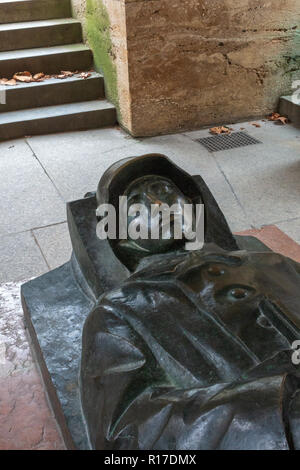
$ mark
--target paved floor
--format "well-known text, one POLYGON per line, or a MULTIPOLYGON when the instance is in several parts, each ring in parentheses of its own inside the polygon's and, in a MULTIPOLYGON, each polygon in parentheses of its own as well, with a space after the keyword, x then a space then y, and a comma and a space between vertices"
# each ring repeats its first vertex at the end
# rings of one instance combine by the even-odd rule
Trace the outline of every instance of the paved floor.
POLYGON ((38 450, 63 449, 64 446, 58 430, 56 422, 48 405, 43 385, 30 350, 23 322, 23 312, 20 303, 20 283, 10 283, 0 284, 0 450, 14 450, 27 449, 38 450))
POLYGON ((262 141, 262 144, 218 152, 211 154, 194 139, 210 134, 207 130, 143 139, 134 139, 116 128, 35 137, 0 143, 0 282, 15 281, 36 276, 61 264, 69 258, 71 249, 67 230, 65 205, 66 201, 81 198, 86 192, 95 190, 102 174, 111 163, 125 157, 153 152, 164 153, 189 172, 202 175, 215 196, 233 231, 239 231, 274 224, 300 244, 300 131, 292 126, 278 126, 271 122, 259 122, 259 128, 249 123, 234 125, 235 129, 245 128, 250 134, 262 141))
POLYGON ((64 448, 48 405, 29 349, 22 322, 22 312, 19 301, 19 286, 22 280, 28 280, 64 263, 70 257, 71 249, 67 227, 65 205, 67 201, 81 198, 86 192, 95 190, 102 174, 110 164, 122 158, 153 152, 166 154, 180 166, 192 174, 201 174, 210 188, 234 232, 249 231, 268 243, 271 248, 291 256, 300 261, 300 248, 281 232, 285 233, 300 244, 300 131, 290 125, 277 127, 274 123, 259 121, 260 128, 248 123, 231 126, 238 131, 241 127, 260 140, 261 144, 211 154, 194 139, 209 135, 209 130, 205 130, 152 138, 134 139, 117 128, 33 137, 0 143, 0 430, 0 449, 43 449, 64 448))

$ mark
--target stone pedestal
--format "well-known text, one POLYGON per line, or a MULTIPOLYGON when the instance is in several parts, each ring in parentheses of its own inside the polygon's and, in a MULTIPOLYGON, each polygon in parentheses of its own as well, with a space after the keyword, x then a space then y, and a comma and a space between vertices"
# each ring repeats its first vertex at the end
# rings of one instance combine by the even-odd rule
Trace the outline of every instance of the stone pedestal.
MULTIPOLYGON (((82 283, 82 278, 74 255, 70 262, 22 286, 22 300, 25 317, 25 322, 29 332, 34 353, 38 363, 52 408, 63 437, 67 449, 86 449, 90 448, 82 416, 78 385, 78 380, 81 352, 81 338, 84 321, 94 305, 93 299, 87 295, 86 287, 82 283)), ((267 247, 255 238, 250 236, 237 236, 237 242, 241 249, 260 251, 270 251, 267 247)))

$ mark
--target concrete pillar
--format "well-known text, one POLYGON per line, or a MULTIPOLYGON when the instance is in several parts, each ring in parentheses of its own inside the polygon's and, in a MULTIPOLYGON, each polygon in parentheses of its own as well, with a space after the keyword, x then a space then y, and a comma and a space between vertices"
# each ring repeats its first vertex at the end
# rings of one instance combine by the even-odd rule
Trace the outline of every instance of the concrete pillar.
POLYGON ((300 15, 299 0, 93 0, 72 0, 77 9, 84 4, 85 28, 88 40, 94 51, 96 63, 103 71, 107 83, 108 95, 118 107, 120 123, 135 136, 153 135, 198 128, 204 125, 237 121, 260 116, 275 110, 281 94, 290 94, 293 80, 300 79, 300 46, 299 33, 300 15))

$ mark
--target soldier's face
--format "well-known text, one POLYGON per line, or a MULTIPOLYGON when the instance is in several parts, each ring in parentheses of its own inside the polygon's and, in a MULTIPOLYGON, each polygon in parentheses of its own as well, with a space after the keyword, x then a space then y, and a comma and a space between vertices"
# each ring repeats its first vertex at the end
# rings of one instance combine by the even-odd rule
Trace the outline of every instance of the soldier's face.
POLYGON ((126 193, 129 212, 127 220, 128 224, 129 239, 133 239, 129 234, 136 229, 142 232, 147 232, 148 239, 139 238, 133 240, 140 248, 151 253, 158 253, 165 252, 172 248, 176 241, 174 235, 174 222, 176 218, 181 221, 181 235, 183 241, 183 213, 185 204, 191 204, 190 200, 184 196, 177 186, 171 181, 166 178, 152 175, 137 179, 128 189, 126 193), (155 229, 155 225, 159 227, 159 233, 158 238, 153 238, 153 234, 155 229), (136 205, 142 205, 147 211, 135 211, 136 205), (167 212, 172 206, 176 208, 175 211, 167 212))

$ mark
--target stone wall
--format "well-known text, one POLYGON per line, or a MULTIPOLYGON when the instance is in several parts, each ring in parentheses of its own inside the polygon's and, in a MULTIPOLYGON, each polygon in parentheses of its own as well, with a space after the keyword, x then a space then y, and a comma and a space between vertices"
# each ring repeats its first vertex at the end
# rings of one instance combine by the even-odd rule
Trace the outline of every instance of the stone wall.
MULTIPOLYGON (((290 93, 292 81, 299 78, 300 60, 299 28, 300 16, 299 0, 101 0, 87 0, 87 4, 103 5, 110 23, 109 32, 111 43, 110 61, 116 66, 115 87, 118 93, 121 124, 136 136, 157 134, 197 128, 217 123, 233 122, 263 115, 276 109, 280 95, 290 93)), ((91 27, 87 21, 87 35, 97 57, 97 48, 101 48, 95 38, 99 33, 97 28, 90 32, 91 27)), ((78 7, 82 0, 74 0, 78 7)), ((98 14, 103 15, 99 9, 98 14)))
POLYGON ((83 27, 84 35, 86 39, 85 21, 86 7, 86 0, 71 0, 73 15, 75 17, 80 19, 82 23, 83 27))
POLYGON ((72 0, 73 15, 82 21, 84 38, 93 50, 96 71, 103 73, 105 80, 106 97, 117 106, 118 120, 129 130, 131 129, 131 118, 129 86, 126 29, 125 4, 124 0, 72 0))

